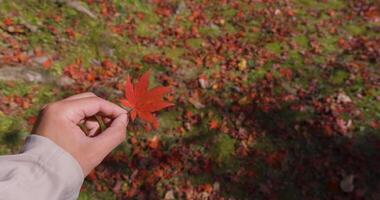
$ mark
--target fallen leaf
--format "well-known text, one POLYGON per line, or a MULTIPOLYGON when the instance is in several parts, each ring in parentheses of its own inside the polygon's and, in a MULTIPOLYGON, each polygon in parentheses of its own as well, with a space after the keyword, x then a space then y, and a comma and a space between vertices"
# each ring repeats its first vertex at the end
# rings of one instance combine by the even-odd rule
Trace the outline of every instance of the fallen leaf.
POLYGON ((219 124, 217 120, 215 119, 214 119, 210 121, 209 124, 209 128, 212 129, 217 129, 219 126, 219 124))
POLYGON ((344 93, 339 93, 337 97, 337 101, 340 103, 350 103, 352 102, 351 98, 344 93))
POLYGON ((355 176, 351 174, 352 175, 349 175, 343 178, 340 183, 340 187, 342 190, 343 191, 347 193, 353 192, 354 188, 354 184, 353 183, 355 176))
POLYGON ((241 59, 238 65, 238 67, 240 71, 244 71, 247 67, 247 60, 245 59, 241 59))
POLYGON ((9 18, 5 18, 3 21, 3 24, 7 26, 13 25, 13 20, 9 18))
POLYGON ((148 139, 147 144, 149 148, 153 149, 157 149, 159 145, 159 139, 157 135, 155 135, 152 139, 148 139))
POLYGON ((53 62, 51 59, 47 59, 45 62, 44 61, 42 65, 44 69, 49 69, 51 66, 53 62))
POLYGON ((201 87, 201 88, 205 89, 209 87, 209 83, 206 77, 204 76, 200 76, 198 82, 199 80, 199 83, 201 87))
POLYGON ((171 190, 169 191, 167 191, 164 198, 166 200, 174 200, 175 199, 174 194, 175 193, 171 190))

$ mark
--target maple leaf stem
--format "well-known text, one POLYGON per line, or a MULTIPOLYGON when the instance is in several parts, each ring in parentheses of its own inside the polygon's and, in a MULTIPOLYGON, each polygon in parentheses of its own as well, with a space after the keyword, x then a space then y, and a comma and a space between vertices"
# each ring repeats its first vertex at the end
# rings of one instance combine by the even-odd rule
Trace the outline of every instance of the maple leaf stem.
POLYGON ((83 132, 84 132, 87 137, 89 133, 87 132, 89 132, 87 128, 84 124, 79 124, 79 126, 83 132))
POLYGON ((101 116, 97 115, 95 115, 95 117, 98 123, 102 133, 106 128, 107 128, 105 123, 104 122, 103 118, 101 116))
POLYGON ((133 110, 131 108, 123 107, 128 113, 131 111, 133 110))

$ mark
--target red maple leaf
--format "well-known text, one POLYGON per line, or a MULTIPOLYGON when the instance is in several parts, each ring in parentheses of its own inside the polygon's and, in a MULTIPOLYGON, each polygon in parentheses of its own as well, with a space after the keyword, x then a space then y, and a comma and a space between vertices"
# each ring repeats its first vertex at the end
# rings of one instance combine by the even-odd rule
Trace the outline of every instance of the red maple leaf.
POLYGON ((171 91, 171 87, 156 87, 152 89, 149 89, 149 85, 150 71, 146 71, 140 78, 137 83, 133 85, 129 76, 127 78, 125 88, 125 99, 120 100, 121 104, 126 107, 131 109, 130 114, 132 122, 135 120, 137 116, 144 121, 150 123, 154 129, 158 128, 158 121, 156 117, 152 113, 160 110, 175 105, 162 99, 163 96, 171 91))
POLYGON ((9 26, 13 25, 13 20, 9 18, 5 18, 3 21, 3 24, 7 26, 9 26))
POLYGON ((216 119, 212 119, 209 123, 209 128, 212 129, 217 129, 219 125, 218 121, 216 119))

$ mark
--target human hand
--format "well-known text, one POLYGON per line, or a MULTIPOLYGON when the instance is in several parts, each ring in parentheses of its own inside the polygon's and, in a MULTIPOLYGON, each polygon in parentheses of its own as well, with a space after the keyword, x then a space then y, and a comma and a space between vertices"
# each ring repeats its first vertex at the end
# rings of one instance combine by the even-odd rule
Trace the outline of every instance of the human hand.
POLYGON ((85 177, 94 168, 106 157, 108 153, 125 140, 126 134, 126 129, 128 122, 127 111, 120 107, 99 97, 92 93, 82 93, 47 105, 43 108, 33 129, 32 134, 40 135, 48 138, 72 155, 78 162, 82 168, 85 177), (95 115, 100 115, 111 125, 99 135, 94 136, 95 132, 99 129, 99 124, 95 121, 89 120, 95 115), (93 137, 88 137, 78 125, 83 123, 93 137))

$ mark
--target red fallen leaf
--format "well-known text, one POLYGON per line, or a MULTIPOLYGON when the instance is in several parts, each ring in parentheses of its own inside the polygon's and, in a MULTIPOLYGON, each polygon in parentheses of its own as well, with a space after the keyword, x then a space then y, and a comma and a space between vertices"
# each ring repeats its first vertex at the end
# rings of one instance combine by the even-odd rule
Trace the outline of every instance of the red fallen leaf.
POLYGON ((379 22, 380 20, 380 9, 377 9, 374 5, 372 8, 371 6, 368 10, 368 11, 365 12, 364 15, 367 19, 373 22, 379 22))
POLYGON ((91 181, 93 181, 97 180, 97 178, 96 171, 94 170, 92 170, 87 176, 86 178, 91 181))
POLYGON ((76 35, 75 31, 71 28, 67 28, 65 31, 66 35, 71 39, 75 39, 76 35))
POLYGON ((92 72, 88 73, 86 76, 86 80, 91 82, 95 81, 96 77, 96 75, 92 72))
POLYGON ((125 99, 120 100, 121 104, 128 108, 132 109, 130 113, 133 122, 137 116, 144 121, 148 122, 152 125, 154 129, 158 129, 158 121, 156 117, 152 113, 160 110, 174 105, 174 104, 161 100, 163 96, 171 91, 171 87, 156 87, 152 89, 148 89, 149 83, 150 70, 143 74, 135 85, 133 85, 129 76, 127 78, 125 89, 125 99))
POLYGON ((44 68, 45 69, 49 69, 53 63, 52 59, 48 59, 44 62, 42 63, 44 64, 42 64, 44 68))
POLYGON ((114 66, 114 65, 110 60, 106 59, 104 61, 103 60, 101 64, 102 66, 103 67, 107 69, 113 68, 114 66))
POLYGON ((380 123, 378 121, 374 120, 370 122, 370 126, 375 129, 376 129, 380 127, 380 123))
POLYGON ((145 16, 144 13, 140 12, 136 12, 136 16, 141 20, 144 20, 145 16))
POLYGON ((291 79, 293 74, 291 69, 283 68, 280 69, 280 74, 285 78, 289 80, 291 79))
POLYGON ((170 16, 172 13, 170 9, 166 8, 157 8, 155 11, 156 14, 166 17, 170 16))
POLYGON ((5 18, 3 21, 3 24, 7 26, 13 25, 13 20, 9 18, 5 18))
POLYGON ((329 180, 327 183, 327 187, 329 191, 334 192, 340 191, 339 190, 339 184, 337 180, 333 179, 329 180))
POLYGON ((210 121, 209 124, 209 128, 212 129, 217 129, 219 125, 218 121, 214 119, 210 121))
POLYGON ((149 148, 153 149, 157 149, 159 145, 159 139, 157 135, 155 136, 151 139, 148 139, 147 144, 149 148))
POLYGON ((62 21, 62 16, 58 15, 52 17, 55 22, 58 23, 62 21))
POLYGON ((271 153, 265 157, 265 160, 268 165, 272 167, 276 168, 280 167, 281 163, 284 159, 286 155, 286 152, 280 151, 275 152, 271 153))
POLYGON ((38 48, 37 48, 33 50, 34 54, 35 57, 39 57, 43 56, 43 52, 42 49, 38 48))
POLYGON ((163 177, 165 173, 164 170, 161 169, 157 167, 157 169, 156 167, 153 171, 153 174, 157 177, 162 178, 163 177))
POLYGON ((38 119, 34 116, 32 116, 28 118, 27 121, 29 125, 33 125, 37 120, 38 119))
POLYGON ((338 43, 339 46, 345 49, 348 49, 350 47, 347 41, 343 38, 339 38, 338 43))
POLYGON ((26 53, 22 52, 15 54, 15 58, 18 62, 23 63, 25 63, 28 59, 28 55, 27 57, 26 53))
POLYGON ((200 188, 201 190, 205 192, 210 193, 212 192, 213 188, 211 184, 206 183, 206 184, 201 185, 200 188))

